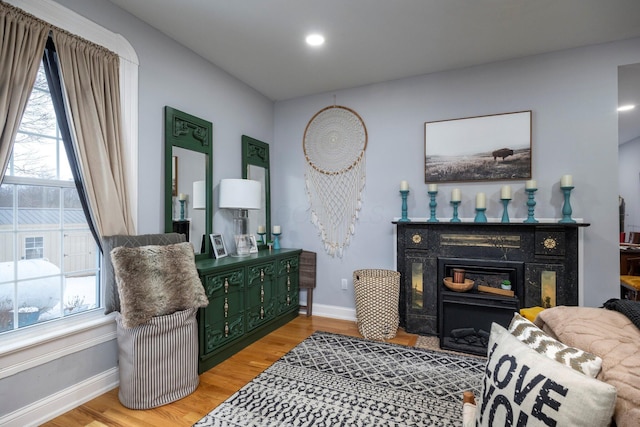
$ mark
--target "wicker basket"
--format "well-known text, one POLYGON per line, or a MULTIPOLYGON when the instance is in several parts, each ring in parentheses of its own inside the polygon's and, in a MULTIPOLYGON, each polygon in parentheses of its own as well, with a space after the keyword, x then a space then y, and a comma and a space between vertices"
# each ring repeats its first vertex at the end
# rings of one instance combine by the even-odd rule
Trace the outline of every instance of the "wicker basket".
POLYGON ((358 330, 364 338, 378 340, 389 339, 396 336, 399 323, 398 305, 399 301, 400 273, 395 271, 379 269, 354 270, 353 276, 358 330))

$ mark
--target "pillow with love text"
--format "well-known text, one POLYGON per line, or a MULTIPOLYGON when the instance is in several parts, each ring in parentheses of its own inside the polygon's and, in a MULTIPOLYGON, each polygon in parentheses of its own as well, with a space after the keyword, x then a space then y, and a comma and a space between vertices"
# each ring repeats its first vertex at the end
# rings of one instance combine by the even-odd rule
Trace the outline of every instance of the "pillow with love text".
POLYGON ((509 425, 544 426, 607 426, 611 424, 616 398, 616 390, 613 386, 587 376, 541 354, 521 342, 500 325, 493 323, 488 348, 488 359, 483 380, 481 396, 477 396, 476 421, 478 426, 505 426, 509 425))

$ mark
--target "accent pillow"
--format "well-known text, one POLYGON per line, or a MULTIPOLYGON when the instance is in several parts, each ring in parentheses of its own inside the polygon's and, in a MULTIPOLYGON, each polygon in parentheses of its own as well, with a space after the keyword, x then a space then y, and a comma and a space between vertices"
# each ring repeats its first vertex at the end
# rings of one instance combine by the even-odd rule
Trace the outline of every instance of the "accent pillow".
POLYGON ((118 247, 113 249, 110 254, 115 273, 120 302, 123 327, 132 328, 149 321, 152 317, 171 314, 189 308, 204 307, 208 305, 208 300, 196 269, 194 252, 191 243, 186 242, 170 245, 154 245, 134 247, 118 247))
POLYGON ((483 380, 483 389, 477 405, 476 420, 478 426, 490 426, 525 425, 529 427, 536 426, 607 426, 611 424, 616 398, 616 388, 608 384, 582 374, 542 355, 521 342, 500 325, 493 323, 488 348, 488 359, 483 380))
POLYGON ((602 366, 602 359, 592 353, 576 348, 568 346, 557 340, 549 336, 534 324, 517 313, 515 313, 508 328, 509 332, 531 348, 553 360, 555 360, 577 371, 594 378, 598 375, 602 366))

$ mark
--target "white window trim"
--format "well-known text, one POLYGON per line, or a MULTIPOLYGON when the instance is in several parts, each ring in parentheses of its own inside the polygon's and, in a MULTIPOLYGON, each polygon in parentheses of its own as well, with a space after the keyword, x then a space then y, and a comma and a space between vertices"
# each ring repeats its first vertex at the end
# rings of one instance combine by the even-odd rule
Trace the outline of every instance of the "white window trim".
MULTIPOLYGON (((125 146, 125 173, 130 184, 129 201, 135 228, 137 229, 138 191, 138 57, 130 43, 122 36, 106 29, 73 11, 50 0, 5 0, 9 3, 43 20, 111 50, 120 56, 120 83, 123 137, 125 146)), ((28 328, 17 330, 2 338, 0 352, 0 379, 99 344, 116 339, 114 315, 104 315, 101 308, 89 312, 57 320, 49 325, 43 324, 36 328, 28 328)), ((104 302, 104 289, 101 298, 104 302)))

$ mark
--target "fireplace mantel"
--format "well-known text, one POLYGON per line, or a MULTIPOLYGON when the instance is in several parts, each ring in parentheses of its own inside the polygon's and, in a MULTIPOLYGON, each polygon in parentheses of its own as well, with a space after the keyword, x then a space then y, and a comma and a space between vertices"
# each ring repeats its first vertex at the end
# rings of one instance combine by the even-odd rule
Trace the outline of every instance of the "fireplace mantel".
POLYGON ((458 259, 473 263, 479 261, 521 263, 523 272, 521 293, 518 297, 522 306, 578 305, 578 230, 590 224, 584 223, 535 223, 415 222, 393 221, 397 228, 397 269, 401 274, 400 306, 400 324, 410 333, 438 335, 438 299, 444 287, 438 265, 440 259, 458 259))

